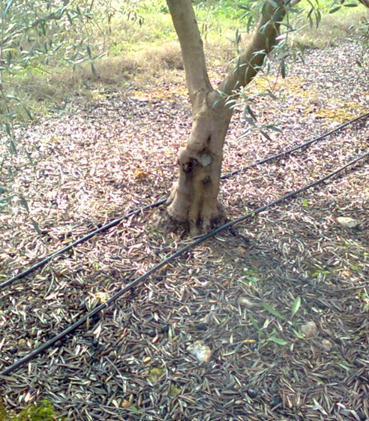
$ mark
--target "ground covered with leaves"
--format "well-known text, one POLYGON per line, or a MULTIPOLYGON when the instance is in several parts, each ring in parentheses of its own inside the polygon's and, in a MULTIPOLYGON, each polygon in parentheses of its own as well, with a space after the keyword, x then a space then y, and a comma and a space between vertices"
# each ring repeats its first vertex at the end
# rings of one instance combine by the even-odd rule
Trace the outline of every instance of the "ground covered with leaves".
MULTIPOLYGON (((368 160, 339 177, 262 214, 200 246, 156 274, 82 329, 11 375, 1 379, 0 396, 8 410, 18 409, 45 398, 51 401, 60 415, 72 420, 140 419, 251 420, 364 420, 369 419, 369 166, 368 160), (352 218, 351 224, 343 224, 340 217, 352 218)), ((0 213, 0 275, 3 280, 96 227, 135 208, 167 195, 176 173, 176 154, 191 127, 190 112, 184 89, 181 69, 151 85, 124 93, 101 90, 90 104, 74 104, 74 112, 52 118, 27 130, 21 151, 15 161, 16 183, 11 189, 26 197, 29 209, 15 197, 0 213)), ((130 219, 57 259, 42 270, 0 292, 0 371, 57 333, 186 242, 180 233, 164 233, 157 221, 158 209, 130 219)), ((237 170, 261 158, 306 140, 369 110, 366 69, 356 65, 360 47, 351 41, 339 47, 311 51, 304 60, 293 65, 286 81, 261 75, 249 92, 251 106, 257 117, 257 126, 270 134, 269 139, 245 122, 240 110, 232 124, 225 149, 224 172, 237 170), (282 130, 278 133, 269 129, 269 123, 282 130), (269 88, 275 96, 266 95, 269 88)), ((247 171, 222 183, 221 199, 231 220, 339 167, 369 149, 369 119, 359 122, 295 155, 247 171)))

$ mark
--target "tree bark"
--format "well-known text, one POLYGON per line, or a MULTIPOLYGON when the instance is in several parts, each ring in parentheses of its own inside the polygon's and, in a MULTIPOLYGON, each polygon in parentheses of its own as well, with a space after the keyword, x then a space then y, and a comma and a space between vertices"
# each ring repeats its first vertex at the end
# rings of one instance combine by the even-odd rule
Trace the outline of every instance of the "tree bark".
POLYGON ((193 112, 193 123, 190 137, 185 148, 181 149, 178 159, 179 169, 179 179, 173 189, 169 201, 168 214, 176 221, 187 224, 192 235, 208 230, 211 226, 221 219, 222 211, 217 199, 219 191, 220 176, 223 157, 223 149, 224 141, 231 117, 231 111, 225 107, 217 107, 213 105, 220 96, 214 91, 210 91, 201 95, 197 95, 193 112))
POLYGON ((179 178, 173 189, 169 199, 167 211, 171 218, 178 222, 187 224, 192 236, 205 231, 222 218, 222 211, 218 198, 224 142, 232 115, 232 110, 227 106, 226 97, 236 92, 251 81, 262 65, 266 56, 277 42, 280 24, 286 14, 286 10, 283 0, 265 0, 260 20, 248 48, 239 57, 237 67, 231 71, 216 91, 212 88, 207 71, 203 46, 191 0, 167 0, 168 5, 179 40, 181 47, 186 76, 186 80, 192 107, 193 123, 190 137, 185 147, 181 149, 178 157, 179 171, 179 178))

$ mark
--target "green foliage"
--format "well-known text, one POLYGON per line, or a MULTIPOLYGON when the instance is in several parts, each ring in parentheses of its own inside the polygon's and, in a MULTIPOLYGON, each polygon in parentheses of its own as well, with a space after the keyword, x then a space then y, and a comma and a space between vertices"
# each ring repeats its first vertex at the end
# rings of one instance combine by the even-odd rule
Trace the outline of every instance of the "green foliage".
POLYGON ((258 334, 258 343, 260 347, 273 343, 282 347, 288 345, 292 345, 291 341, 281 337, 281 334, 285 334, 289 331, 291 337, 291 333, 299 339, 304 339, 304 336, 299 333, 296 328, 296 324, 294 320, 302 307, 302 299, 298 296, 292 301, 289 316, 281 312, 277 308, 266 302, 262 302, 262 307, 266 314, 266 316, 261 327, 256 319, 251 316, 251 321, 258 334))
POLYGON ((301 306, 301 297, 299 296, 297 297, 296 297, 292 304, 291 311, 291 318, 293 318, 298 312, 301 306))
POLYGON ((88 59, 92 66, 94 57, 89 42, 88 22, 92 19, 91 5, 86 2, 79 1, 63 2, 48 0, 35 0, 31 2, 26 0, 9 0, 0 3, 1 28, 0 35, 1 54, 0 59, 0 108, 2 129, 11 140, 10 145, 12 152, 16 151, 13 122, 18 121, 20 116, 32 119, 32 113, 24 104, 22 96, 11 88, 12 78, 24 76, 31 70, 38 69, 43 70, 46 65, 57 66, 62 60, 74 66, 88 59))
POLYGON ((257 270, 249 268, 245 268, 244 270, 244 274, 239 280, 239 281, 242 285, 248 289, 248 287, 255 287, 259 284, 262 279, 260 274, 257 270))
POLYGON ((44 400, 39 403, 41 404, 31 406, 22 411, 14 421, 52 421, 57 419, 56 413, 52 404, 48 400, 44 400))
POLYGON ((7 421, 8 416, 3 403, 0 398, 0 420, 5 421, 7 421))
MULTIPOLYGON (((88 60, 93 71, 96 57, 89 43, 92 33, 90 23, 93 17, 92 2, 88 0, 57 1, 51 0, 7 0, 0 2, 0 150, 2 157, 0 168, 0 176, 7 180, 9 189, 11 189, 12 181, 16 175, 12 163, 12 157, 18 154, 19 130, 19 124, 33 119, 33 112, 27 105, 26 97, 23 91, 17 89, 14 80, 18 80, 36 71, 43 72, 48 68, 58 67, 63 62, 73 66, 88 60)), ((17 193, 18 197, 22 198, 22 204, 28 204, 21 194, 17 193)), ((5 200, 2 198, 1 206, 5 200)))
POLYGON ((4 406, 0 403, 0 420, 3 421, 54 421, 60 419, 57 415, 53 406, 48 400, 43 400, 38 404, 29 406, 24 409, 17 415, 11 415, 5 410, 4 406))
POLYGON ((253 3, 252 1, 226 0, 200 0, 195 2, 198 8, 203 9, 210 10, 217 15, 218 19, 220 17, 231 19, 238 19, 242 14, 242 7, 245 5, 249 5, 253 3))

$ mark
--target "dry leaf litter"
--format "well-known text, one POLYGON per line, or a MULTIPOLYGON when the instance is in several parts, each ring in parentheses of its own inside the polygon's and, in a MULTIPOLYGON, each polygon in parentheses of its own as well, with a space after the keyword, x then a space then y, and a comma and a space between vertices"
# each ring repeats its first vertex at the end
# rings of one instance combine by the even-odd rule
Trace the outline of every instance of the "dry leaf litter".
MULTIPOLYGON (((285 420, 369 420, 369 215, 369 168, 368 163, 284 205, 270 211, 201 246, 150 278, 145 285, 133 291, 82 329, 1 382, 0 395, 9 409, 19 408, 43 398, 51 399, 60 415, 72 420, 140 419, 151 420, 285 420), (359 220, 358 226, 341 226, 338 217, 359 220)), ((127 93, 103 91, 100 100, 76 107, 73 113, 53 117, 28 129, 22 142, 35 165, 22 152, 18 157, 15 190, 24 195, 29 203, 29 215, 16 199, 0 215, 0 275, 5 278, 104 223, 137 206, 147 204, 167 194, 176 173, 176 153, 191 128, 189 105, 182 86, 159 80, 145 95, 137 89, 127 93), (34 231, 32 221, 38 224, 41 236, 34 231)), ((113 294, 116 290, 175 250, 183 242, 179 234, 165 234, 153 221, 157 210, 127 221, 58 258, 42 270, 0 293, 0 369, 7 367, 113 294)), ((319 134, 369 109, 366 71, 354 64, 360 47, 351 42, 337 47, 308 53, 304 62, 293 65, 287 80, 275 84, 275 98, 254 96, 251 104, 261 124, 275 124, 283 133, 270 133, 271 141, 254 131, 247 131, 240 111, 231 126, 225 150, 224 172, 233 170, 319 134)), ((221 198, 230 219, 316 179, 369 149, 369 120, 354 125, 298 154, 251 170, 222 184, 221 198)), ((256 84, 263 86, 271 80, 261 76, 256 84)))

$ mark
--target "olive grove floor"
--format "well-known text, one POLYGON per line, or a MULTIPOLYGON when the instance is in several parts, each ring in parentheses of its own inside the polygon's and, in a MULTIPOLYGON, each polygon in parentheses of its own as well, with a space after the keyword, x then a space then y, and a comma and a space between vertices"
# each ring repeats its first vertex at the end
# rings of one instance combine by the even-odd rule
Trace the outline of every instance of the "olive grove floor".
MULTIPOLYGON (((369 420, 369 162, 355 170, 237 227, 237 235, 225 234, 201 246, 168 267, 103 314, 96 324, 90 325, 0 383, 0 396, 9 410, 46 398, 52 401, 60 415, 72 420, 140 419, 155 420, 244 420, 369 420), (201 341, 212 350, 210 362, 200 363, 188 350, 197 341, 201 341), (359 224, 356 229, 344 227, 336 221, 339 216, 353 217, 359 224), (301 332, 309 321, 318 328, 308 339, 301 332)), ((18 172, 13 189, 28 197, 29 214, 16 200, 0 214, 0 275, 3 279, 101 224, 139 205, 147 204, 167 194, 175 175, 176 152, 190 130, 191 120, 180 71, 176 79, 158 78, 156 85, 125 93, 101 90, 92 103, 75 105, 73 113, 52 118, 28 129, 22 142, 35 165, 22 153, 14 160, 18 172), (41 236, 33 229, 32 220, 38 224, 41 236)), ((158 209, 130 220, 84 244, 13 287, 0 292, 0 371, 53 335, 136 276, 141 274, 184 242, 179 234, 164 234, 155 222, 158 209)), ((352 42, 338 47, 308 52, 304 61, 293 64, 286 80, 274 82, 271 76, 259 77, 249 96, 260 126, 274 124, 282 133, 270 131, 271 141, 256 130, 248 130, 240 111, 234 118, 225 149, 224 172, 235 170, 265 156, 306 140, 369 110, 368 73, 356 64, 361 47, 352 42), (270 88, 276 97, 255 95, 270 88)), ((309 182, 341 165, 369 148, 369 120, 356 124, 294 156, 250 170, 223 183, 221 197, 230 220, 309 182)))

